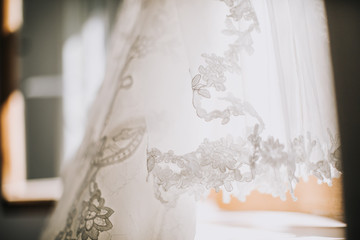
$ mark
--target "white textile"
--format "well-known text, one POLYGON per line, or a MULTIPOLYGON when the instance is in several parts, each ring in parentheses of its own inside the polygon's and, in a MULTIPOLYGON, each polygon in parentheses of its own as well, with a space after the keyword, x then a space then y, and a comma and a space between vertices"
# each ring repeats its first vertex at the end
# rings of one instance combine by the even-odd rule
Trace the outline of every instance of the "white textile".
POLYGON ((130 0, 122 3, 110 48, 106 76, 91 112, 84 142, 64 174, 65 188, 64 195, 43 235, 44 239, 193 239, 195 229, 194 200, 205 196, 210 189, 223 190, 226 199, 231 194, 242 200, 254 189, 283 198, 288 190, 292 193, 299 179, 312 175, 331 185, 331 179, 340 174, 340 143, 338 138, 337 121, 326 21, 323 2, 319 0, 130 0))

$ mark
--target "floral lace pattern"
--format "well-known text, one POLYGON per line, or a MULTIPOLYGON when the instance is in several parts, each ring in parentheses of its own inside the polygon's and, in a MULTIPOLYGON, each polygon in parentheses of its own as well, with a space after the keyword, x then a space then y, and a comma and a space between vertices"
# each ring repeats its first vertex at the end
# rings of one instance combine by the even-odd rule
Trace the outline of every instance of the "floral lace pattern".
MULTIPOLYGON (((178 155, 172 151, 163 152, 156 148, 147 149, 147 164, 148 178, 153 180, 155 196, 158 200, 173 207, 180 195, 185 193, 193 195, 197 200, 205 195, 210 189, 223 190, 225 194, 232 194, 242 201, 251 190, 255 189, 285 199, 285 193, 289 191, 295 200, 294 188, 300 177, 313 175, 323 182, 331 183, 331 179, 341 173, 341 154, 339 136, 329 132, 329 143, 322 143, 309 134, 298 136, 287 142, 280 142, 275 136, 263 137, 265 125, 261 117, 251 104, 235 96, 228 90, 227 81, 235 74, 241 78, 240 54, 244 51, 249 55, 254 52, 252 35, 254 31, 259 30, 259 23, 250 0, 219 0, 225 3, 229 10, 225 22, 224 35, 235 39, 221 55, 205 53, 201 55, 204 63, 197 68, 198 73, 192 78, 192 103, 198 117, 207 122, 219 119, 223 126, 230 122, 232 118, 247 115, 253 117, 257 122, 246 137, 234 139, 230 136, 215 140, 206 139, 193 151, 183 155, 178 155), (220 101, 226 104, 224 109, 205 109, 204 101, 220 101), (217 97, 217 93, 225 93, 225 97, 217 97)), ((107 196, 101 192, 96 179, 97 173, 103 168, 124 162, 135 153, 143 139, 146 130, 143 122, 134 127, 129 125, 104 136, 105 130, 109 124, 117 98, 121 91, 130 89, 135 82, 129 68, 134 60, 142 58, 157 47, 153 39, 146 36, 139 35, 132 44, 125 60, 124 66, 116 72, 114 77, 118 79, 116 89, 108 107, 99 140, 88 144, 85 150, 86 159, 91 159, 90 166, 68 214, 65 226, 54 239, 59 240, 89 239, 94 240, 101 239, 102 233, 109 231, 113 228, 112 217, 116 212, 105 200, 107 196)))
POLYGON ((123 127, 113 133, 109 136, 105 136, 96 143, 89 144, 91 148, 95 147, 96 151, 90 151, 93 153, 90 157, 88 151, 85 156, 93 158, 90 167, 85 178, 82 182, 83 183, 76 195, 76 199, 73 203, 71 209, 68 214, 65 227, 56 235, 55 240, 73 240, 77 239, 86 240, 97 240, 102 232, 109 231, 113 226, 110 218, 114 213, 113 209, 105 205, 105 201, 96 181, 97 174, 101 168, 122 162, 129 158, 136 150, 142 141, 145 131, 143 124, 139 123, 139 125, 134 127, 123 127), (89 190, 89 200, 80 202, 87 189, 89 190))
POLYGON ((104 206, 105 202, 104 198, 101 197, 101 192, 98 188, 97 184, 94 182, 91 184, 93 185, 91 191, 90 189, 91 197, 89 201, 83 201, 79 227, 77 231, 77 236, 83 240, 92 239, 98 239, 99 233, 101 232, 110 230, 113 226, 109 219, 109 217, 115 212, 110 208, 104 206))
POLYGON ((74 206, 70 212, 69 212, 66 225, 64 230, 60 231, 54 240, 74 240, 78 239, 85 240, 97 240, 101 232, 110 230, 113 226, 109 218, 114 212, 111 208, 104 206, 105 202, 104 198, 101 197, 101 192, 98 188, 96 182, 91 182, 90 187, 91 185, 90 192, 91 196, 89 201, 82 201, 82 209, 78 215, 77 210, 74 206), (76 237, 74 237, 74 232, 72 229, 73 224, 78 224, 76 233, 76 237), (74 218, 79 215, 75 222, 74 223, 74 218))
POLYGON ((229 92, 227 97, 217 99, 228 102, 228 106, 223 110, 213 110, 209 112, 202 106, 202 101, 206 99, 210 99, 212 95, 211 91, 220 92, 226 92, 227 89, 225 85, 228 74, 241 72, 241 68, 239 64, 240 56, 241 51, 245 51, 249 54, 252 54, 254 50, 252 46, 253 43, 251 34, 255 30, 259 30, 259 24, 254 10, 249 0, 222 0, 229 8, 229 14, 225 20, 226 28, 222 33, 230 37, 235 37, 234 41, 228 45, 228 49, 220 56, 213 54, 202 54, 205 64, 199 66, 198 71, 199 73, 194 76, 192 80, 193 100, 193 105, 198 116, 208 122, 217 119, 221 119, 221 124, 227 124, 230 120, 231 116, 238 116, 246 113, 256 118, 261 125, 264 123, 251 104, 235 97, 229 92))
POLYGON ((330 184, 332 176, 341 172, 340 155, 340 144, 338 136, 334 137, 329 130, 330 142, 326 145, 312 139, 310 133, 306 136, 299 136, 287 143, 283 143, 271 136, 266 139, 261 136, 265 125, 262 119, 251 104, 233 96, 231 92, 227 91, 226 82, 230 74, 236 74, 241 78, 240 54, 242 50, 250 54, 254 53, 252 35, 255 30, 259 30, 259 23, 254 9, 250 0, 220 0, 228 6, 229 13, 226 17, 225 28, 221 33, 235 39, 221 55, 202 53, 205 64, 198 67, 198 73, 192 79, 193 103, 197 116, 208 122, 219 118, 223 125, 228 123, 231 117, 243 115, 249 115, 255 118, 258 122, 246 139, 239 138, 236 142, 232 137, 223 138, 216 141, 205 140, 195 151, 180 156, 175 154, 171 150, 165 153, 156 148, 148 149, 147 165, 149 176, 153 176, 156 197, 164 203, 173 204, 181 193, 188 192, 198 198, 210 189, 218 191, 222 189, 235 195, 240 199, 244 199, 251 189, 257 189, 261 191, 285 198, 285 193, 289 190, 294 200, 294 188, 300 177, 304 176, 313 175, 321 181, 330 184), (216 92, 227 92, 227 97, 217 98, 218 101, 224 101, 229 103, 225 109, 221 110, 217 109, 209 111, 202 107, 202 100, 211 99, 216 92), (243 182, 248 182, 247 191, 243 192, 238 189, 243 182), (320 151, 322 160, 317 159, 320 151))
MULTIPOLYGON (((285 193, 289 190, 295 200, 293 189, 303 172, 316 176, 319 180, 331 183, 331 178, 340 171, 339 136, 334 137, 330 133, 331 145, 327 152, 323 150, 328 146, 322 146, 310 137, 310 133, 306 138, 300 136, 292 140, 289 148, 285 150, 285 145, 272 137, 265 140, 260 136, 259 125, 256 125, 250 135, 245 139, 233 140, 231 136, 215 141, 204 140, 202 144, 193 152, 181 156, 175 155, 173 151, 163 153, 155 148, 148 150, 147 166, 149 174, 153 176, 156 196, 159 200, 165 203, 173 204, 179 195, 185 192, 192 194, 198 199, 211 188, 217 191, 221 189, 234 194, 241 194, 240 191, 234 191, 238 183, 245 182, 254 183, 253 188, 278 196, 285 199, 285 193), (311 156, 315 148, 323 152, 324 159, 314 163, 311 156)), ((245 196, 238 195, 239 199, 244 199, 245 196)))

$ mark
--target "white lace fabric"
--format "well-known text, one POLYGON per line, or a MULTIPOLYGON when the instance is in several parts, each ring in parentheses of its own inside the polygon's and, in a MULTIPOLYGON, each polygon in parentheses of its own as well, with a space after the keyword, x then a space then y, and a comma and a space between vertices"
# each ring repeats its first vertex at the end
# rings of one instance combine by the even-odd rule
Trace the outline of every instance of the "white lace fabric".
MULTIPOLYGON (((164 105, 154 104, 150 108, 152 112, 161 112, 153 122, 149 113, 148 122, 162 126, 161 118, 171 115, 163 130, 149 131, 148 170, 155 180, 156 196, 163 202, 175 201, 178 195, 185 192, 193 194, 198 198, 210 189, 222 190, 235 196, 242 200, 254 189, 285 198, 285 192, 290 191, 294 199, 293 190, 300 178, 314 175, 322 182, 331 183, 331 178, 339 176, 340 166, 340 143, 337 133, 336 116, 325 22, 323 9, 320 1, 266 1, 199 1, 193 2, 181 1, 176 4, 181 37, 184 41, 190 76, 182 80, 183 86, 170 87, 166 85, 166 91, 172 91, 172 104, 161 94, 157 96, 164 105), (176 107, 184 103, 188 104, 191 93, 193 112, 176 107), (177 94, 177 88, 191 85, 192 92, 187 91, 186 96, 177 94), (203 136, 203 141, 199 141, 196 136, 203 136), (175 106, 175 115, 170 109, 175 106), (198 119, 191 119, 195 113, 198 119), (190 134, 183 129, 191 129, 190 134), (166 143, 161 142, 160 138, 165 139, 166 143), (186 139, 186 143, 177 142, 186 139), (196 141, 188 140, 194 137, 196 141), (308 27, 309 22, 314 26, 308 27), (178 128, 179 132, 171 128, 178 128)), ((162 87, 168 78, 161 79, 156 88, 162 87)), ((229 194, 225 194, 225 200, 229 198, 229 194)))
POLYGON ((322 182, 328 183, 341 172, 339 138, 325 15, 323 2, 319 0, 146 0, 124 1, 113 36, 106 77, 91 112, 86 136, 80 149, 64 175, 66 185, 65 194, 44 233, 44 239, 124 239, 191 239, 194 235, 194 215, 185 209, 193 207, 193 199, 203 198, 210 189, 223 190, 225 202, 232 195, 242 200, 255 189, 283 199, 289 190, 295 200, 293 192, 299 179, 314 175, 322 182))

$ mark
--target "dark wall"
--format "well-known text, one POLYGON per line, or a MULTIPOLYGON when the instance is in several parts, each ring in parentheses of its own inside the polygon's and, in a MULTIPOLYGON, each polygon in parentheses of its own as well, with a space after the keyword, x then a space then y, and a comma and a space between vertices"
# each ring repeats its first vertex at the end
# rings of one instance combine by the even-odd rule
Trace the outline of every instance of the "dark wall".
POLYGON ((344 185, 345 211, 347 226, 347 239, 360 239, 360 156, 359 152, 360 148, 360 49, 360 1, 338 0, 327 0, 326 5, 328 17, 331 47, 337 99, 342 147, 342 152, 344 175, 344 185))
MULTIPOLYGON (((61 161, 62 135, 61 136, 62 124, 62 101, 61 96, 33 97, 29 97, 25 87, 28 83, 27 80, 32 77, 45 76, 61 76, 62 70, 61 64, 62 60, 63 30, 63 1, 33 0, 23 0, 23 25, 20 34, 19 45, 20 48, 19 53, 21 61, 20 68, 21 75, 20 78, 21 88, 25 98, 26 140, 27 166, 27 176, 29 179, 40 178, 48 178, 57 176, 58 166, 61 161)), ((52 83, 51 78, 45 81, 52 83)), ((62 84, 58 84, 60 89, 62 84)))
POLYGON ((20 240, 24 239, 29 240, 38 240, 40 236, 42 228, 44 227, 47 218, 51 212, 53 208, 51 203, 36 205, 10 205, 1 200, 0 205, 0 240, 20 240))

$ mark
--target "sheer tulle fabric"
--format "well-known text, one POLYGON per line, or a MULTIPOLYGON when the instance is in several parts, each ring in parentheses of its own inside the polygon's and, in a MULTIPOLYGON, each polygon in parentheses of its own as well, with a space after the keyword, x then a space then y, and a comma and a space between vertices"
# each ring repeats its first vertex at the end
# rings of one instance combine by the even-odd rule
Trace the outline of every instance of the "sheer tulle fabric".
POLYGON ((340 145, 337 133, 336 111, 329 52, 325 12, 322 0, 283 0, 263 1, 237 0, 155 0, 123 2, 109 52, 107 74, 91 112, 86 136, 81 147, 64 174, 65 192, 44 234, 44 239, 133 239, 193 239, 196 220, 193 213, 194 200, 205 196, 210 189, 223 190, 226 201, 230 194, 242 200, 254 189, 283 198, 288 190, 292 193, 299 179, 314 174, 320 181, 331 184, 331 179, 340 173, 340 145))

